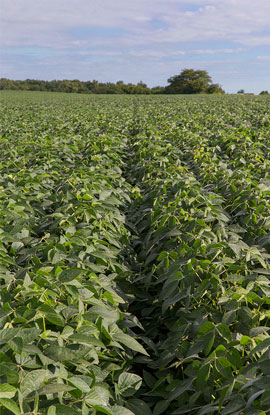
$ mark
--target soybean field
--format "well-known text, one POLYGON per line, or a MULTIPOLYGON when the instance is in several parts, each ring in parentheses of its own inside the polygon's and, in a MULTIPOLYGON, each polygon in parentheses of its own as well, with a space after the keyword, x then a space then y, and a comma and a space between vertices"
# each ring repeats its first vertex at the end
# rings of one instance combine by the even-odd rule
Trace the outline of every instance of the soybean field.
POLYGON ((0 415, 161 415, 263 415, 270 414, 270 99, 266 96, 194 95, 124 96, 1 91, 0 182, 0 415))

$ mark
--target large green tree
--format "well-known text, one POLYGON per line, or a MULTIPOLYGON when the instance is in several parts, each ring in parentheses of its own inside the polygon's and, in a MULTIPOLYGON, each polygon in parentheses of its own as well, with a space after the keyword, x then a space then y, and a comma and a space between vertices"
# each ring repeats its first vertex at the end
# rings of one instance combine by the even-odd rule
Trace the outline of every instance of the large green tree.
POLYGON ((165 89, 167 93, 182 94, 187 94, 210 93, 217 93, 223 91, 218 84, 213 84, 210 76, 207 71, 201 70, 185 69, 178 75, 173 76, 168 79, 169 86, 165 89))

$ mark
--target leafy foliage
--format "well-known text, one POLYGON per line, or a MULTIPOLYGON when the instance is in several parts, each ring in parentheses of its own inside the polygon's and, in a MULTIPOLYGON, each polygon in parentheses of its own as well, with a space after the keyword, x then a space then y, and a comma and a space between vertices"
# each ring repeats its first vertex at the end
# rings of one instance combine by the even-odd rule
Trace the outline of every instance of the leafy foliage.
MULTIPOLYGON (((99 406, 106 408, 107 413, 115 413, 114 405, 122 406, 122 397, 128 396, 129 380, 136 376, 136 382, 131 382, 132 387, 137 388, 142 378, 130 372, 130 361, 136 353, 147 354, 143 346, 136 339, 137 335, 132 332, 132 316, 126 312, 127 297, 117 288, 116 279, 130 275, 123 254, 123 244, 128 242, 129 233, 126 229, 124 210, 129 201, 130 187, 122 175, 125 141, 118 131, 119 122, 111 123, 112 111, 90 107, 85 110, 83 105, 74 112, 74 105, 64 106, 54 103, 49 109, 45 104, 7 105, 5 109, 1 146, 2 173, 1 178, 1 311, 0 341, 1 345, 1 380, 5 388, 0 396, 2 406, 13 412, 28 413, 38 407, 41 413, 96 413, 100 412, 99 406), (120 385, 116 391, 114 385, 119 385, 125 372, 127 378, 125 387, 120 385), (9 403, 16 393, 17 404, 9 403)), ((132 412, 123 409, 123 414, 132 412)))
POLYGON ((187 69, 183 69, 180 74, 169 78, 168 81, 169 85, 166 89, 166 93, 181 94, 187 94, 210 93, 224 93, 221 87, 217 84, 213 84, 210 76, 207 71, 201 70, 187 69))
POLYGON ((139 94, 157 94, 178 93, 182 94, 205 93, 222 93, 224 92, 218 84, 211 83, 211 78, 206 71, 189 69, 185 69, 178 75, 170 78, 168 81, 170 85, 168 87, 156 86, 150 89, 142 80, 136 84, 129 83, 125 83, 121 80, 115 83, 109 82, 104 83, 96 80, 91 81, 69 80, 54 80, 50 81, 27 79, 23 81, 0 78, 0 90, 15 90, 38 91, 74 93, 93 94, 126 94, 130 95, 139 94))
POLYGON ((270 345, 269 326, 270 226, 269 97, 188 97, 126 98, 98 97, 31 94, 17 95, 4 93, 0 147, 1 176, 0 181, 0 285, 0 410, 3 415, 37 413, 50 415, 69 414, 116 415, 203 414, 240 415, 265 414, 269 412, 270 345))
POLYGON ((130 308, 139 318, 146 331, 145 336, 153 342, 153 362, 143 367, 147 374, 144 379, 150 389, 145 400, 156 401, 153 413, 192 413, 251 414, 269 410, 268 370, 264 366, 269 360, 269 280, 270 270, 269 219, 270 215, 269 158, 269 101, 246 101, 237 99, 231 101, 215 100, 215 109, 210 99, 182 101, 185 106, 175 102, 158 108, 153 112, 151 105, 137 108, 137 120, 140 130, 132 139, 134 148, 131 158, 135 166, 128 179, 141 188, 140 197, 135 200, 131 215, 138 233, 132 240, 139 264, 134 284, 140 294, 130 308), (238 110, 232 114, 229 106, 238 102, 238 110))

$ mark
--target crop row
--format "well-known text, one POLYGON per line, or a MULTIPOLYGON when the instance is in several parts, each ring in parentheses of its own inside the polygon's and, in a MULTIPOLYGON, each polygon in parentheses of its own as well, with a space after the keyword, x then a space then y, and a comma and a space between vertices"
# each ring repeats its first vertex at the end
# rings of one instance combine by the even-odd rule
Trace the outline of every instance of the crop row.
POLYGON ((130 236, 125 226, 124 208, 129 202, 130 188, 122 176, 123 163, 122 158, 126 143, 122 136, 110 126, 110 122, 102 119, 102 112, 95 116, 94 108, 79 120, 73 116, 73 123, 65 121, 71 114, 58 108, 48 113, 45 107, 24 108, 23 114, 15 106, 12 121, 8 112, 1 142, 1 164, 2 168, 0 206, 1 303, 0 332, 1 358, 0 369, 1 377, 0 394, 1 414, 46 413, 50 415, 104 412, 108 414, 132 414, 121 402, 140 386, 141 378, 129 372, 132 357, 135 352, 146 353, 129 328, 140 323, 126 311, 127 296, 117 288, 116 278, 123 278, 130 273, 125 263, 123 248, 130 236))
MULTIPOLYGON (((266 149, 257 162, 257 170, 240 169, 239 157, 231 159, 220 149, 223 143, 222 134, 218 142, 206 141, 207 132, 198 130, 196 135, 180 127, 175 131, 179 116, 169 121, 161 117, 157 120, 171 128, 162 128, 145 116, 142 109, 142 115, 138 114, 137 123, 140 127, 133 138, 132 160, 137 162, 130 175, 130 180, 141 185, 141 194, 134 203, 132 214, 138 234, 132 242, 140 264, 134 284, 141 296, 137 297, 131 309, 140 319, 146 331, 145 335, 153 341, 153 360, 145 371, 146 395, 149 402, 155 402, 154 414, 165 413, 177 414, 188 413, 200 414, 218 412, 225 414, 237 413, 256 414, 269 407, 269 318, 270 269, 269 264, 269 217, 270 213, 268 180, 269 176, 268 144, 269 132, 258 146, 266 149), (233 164, 228 174, 224 166, 225 162, 233 164)), ((250 148, 251 157, 257 141, 250 148)), ((245 134, 241 140, 245 144, 245 134)))

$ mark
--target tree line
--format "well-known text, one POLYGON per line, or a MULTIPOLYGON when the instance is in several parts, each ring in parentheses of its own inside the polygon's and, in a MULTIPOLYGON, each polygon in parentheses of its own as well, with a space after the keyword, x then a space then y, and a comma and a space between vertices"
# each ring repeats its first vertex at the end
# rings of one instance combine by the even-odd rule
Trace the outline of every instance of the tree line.
POLYGON ((23 80, 12 80, 5 78, 0 78, 0 90, 19 90, 40 91, 57 92, 76 93, 99 94, 197 94, 202 93, 207 94, 220 93, 224 93, 220 85, 212 83, 212 80, 207 71, 190 69, 184 69, 180 74, 169 78, 167 86, 158 86, 150 88, 145 83, 141 81, 136 84, 126 83, 119 81, 115 83, 109 82, 100 82, 96 80, 91 81, 69 80, 55 80, 49 81, 29 79, 23 80))

